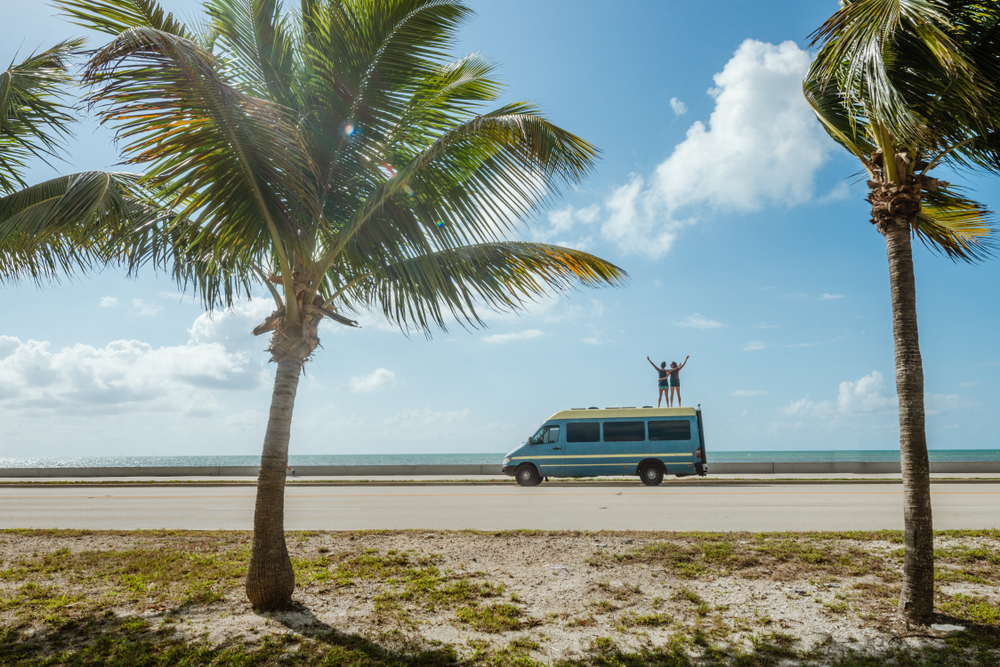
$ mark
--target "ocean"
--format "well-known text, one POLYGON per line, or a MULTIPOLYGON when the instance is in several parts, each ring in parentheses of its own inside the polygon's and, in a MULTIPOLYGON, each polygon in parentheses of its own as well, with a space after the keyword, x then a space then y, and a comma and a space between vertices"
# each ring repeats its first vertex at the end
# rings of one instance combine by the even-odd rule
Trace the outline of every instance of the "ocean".
MULTIPOLYGON (((169 457, 147 456, 77 457, 47 458, 0 458, 0 468, 128 467, 149 466, 251 466, 260 464, 260 455, 238 456, 173 456, 169 457)), ((362 465, 499 464, 505 453, 466 453, 462 454, 389 454, 367 455, 291 455, 288 462, 293 466, 332 465, 362 465)), ((715 451, 708 449, 708 462, 804 462, 857 461, 899 461, 899 450, 787 451, 715 451)), ((930 461, 1000 461, 1000 449, 975 449, 971 450, 929 450, 930 461)))

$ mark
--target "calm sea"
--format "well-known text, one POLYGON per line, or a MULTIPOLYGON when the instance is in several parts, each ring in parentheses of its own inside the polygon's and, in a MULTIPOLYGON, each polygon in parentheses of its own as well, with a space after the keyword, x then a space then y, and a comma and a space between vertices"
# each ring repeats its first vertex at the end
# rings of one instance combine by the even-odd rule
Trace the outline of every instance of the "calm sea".
MULTIPOLYGON (((163 457, 141 456, 43 458, 0 458, 0 468, 43 467, 53 468, 68 467, 203 466, 251 466, 259 464, 260 456, 185 456, 163 457)), ((458 464, 499 464, 504 453, 468 453, 464 454, 394 454, 372 455, 293 455, 289 457, 291 466, 330 465, 379 465, 458 464)), ((789 451, 718 451, 708 450, 708 462, 817 462, 840 461, 899 461, 899 450, 789 451)), ((976 449, 972 450, 930 450, 929 455, 931 461, 1000 461, 1000 449, 976 449)))

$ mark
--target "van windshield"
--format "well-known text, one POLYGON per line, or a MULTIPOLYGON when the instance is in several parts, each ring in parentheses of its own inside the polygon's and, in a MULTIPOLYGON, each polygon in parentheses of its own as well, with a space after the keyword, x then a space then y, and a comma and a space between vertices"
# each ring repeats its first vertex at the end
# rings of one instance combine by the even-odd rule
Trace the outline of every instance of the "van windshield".
POLYGON ((542 426, 530 440, 530 444, 536 445, 539 444, 551 444, 559 441, 560 433, 560 426, 556 425, 552 426, 542 426))

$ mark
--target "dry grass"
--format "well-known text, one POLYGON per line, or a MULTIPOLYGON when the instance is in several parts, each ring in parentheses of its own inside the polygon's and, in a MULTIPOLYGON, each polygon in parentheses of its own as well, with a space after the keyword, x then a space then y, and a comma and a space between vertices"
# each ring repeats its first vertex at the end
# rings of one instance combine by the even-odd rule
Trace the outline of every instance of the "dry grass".
POLYGON ((942 620, 965 624, 970 632, 948 641, 902 639, 894 621, 902 553, 899 532, 780 534, 720 533, 440 532, 381 531, 350 533, 300 532, 287 534, 298 583, 295 608, 278 614, 254 614, 243 599, 242 586, 250 535, 243 532, 137 531, 0 531, 0 665, 310 665, 557 665, 561 667, 665 665, 776 666, 780 664, 891 667, 1000 664, 1000 531, 949 532, 938 535, 938 607, 942 620))

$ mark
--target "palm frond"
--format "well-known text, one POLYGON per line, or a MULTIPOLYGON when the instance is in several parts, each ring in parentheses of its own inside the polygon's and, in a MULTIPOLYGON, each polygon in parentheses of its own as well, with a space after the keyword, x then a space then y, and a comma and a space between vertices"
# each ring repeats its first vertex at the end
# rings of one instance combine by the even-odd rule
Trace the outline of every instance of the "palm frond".
POLYGON ((296 71, 295 37, 294 22, 284 10, 279 0, 209 0, 204 6, 211 20, 210 27, 221 50, 237 60, 241 64, 232 71, 232 76, 240 80, 240 89, 257 97, 269 98, 285 106, 294 106, 296 102, 291 86, 299 77, 296 71))
POLYGON ((30 56, 19 64, 12 63, 6 71, 0 73, 0 194, 9 193, 26 185, 22 177, 28 159, 32 157, 46 158, 56 152, 59 140, 69 135, 69 125, 74 119, 69 108, 63 101, 66 87, 70 81, 68 70, 70 59, 84 44, 82 39, 64 41, 52 48, 30 56))
POLYGON ((996 249, 996 243, 993 236, 995 225, 992 212, 973 200, 961 196, 949 189, 942 189, 926 193, 924 206, 918 215, 914 232, 927 248, 935 252, 940 252, 955 261, 976 262, 992 257, 996 249))
POLYGON ((821 80, 839 79, 840 87, 852 102, 863 102, 873 116, 903 143, 925 136, 927 127, 915 104, 921 96, 947 90, 952 106, 972 105, 984 98, 982 91, 973 80, 974 66, 949 33, 948 8, 945 0, 853 0, 846 3, 811 36, 814 44, 822 45, 813 68, 814 75, 821 80))
POLYGON ((54 4, 70 22, 82 27, 112 35, 117 35, 132 28, 141 27, 149 28, 181 37, 192 37, 191 33, 184 24, 174 18, 173 14, 165 11, 156 0, 54 0, 54 4))
POLYGON ((221 242, 246 243, 262 249, 273 243, 294 246, 300 241, 300 221, 313 217, 307 206, 315 200, 308 157, 295 123, 295 114, 277 104, 242 93, 230 83, 219 60, 196 42, 151 28, 137 27, 127 30, 94 55, 84 74, 85 81, 97 87, 88 100, 99 108, 103 123, 113 123, 130 156, 129 164, 151 164, 146 179, 184 208, 173 212, 198 223, 208 230, 222 229, 217 237, 221 242))
POLYGON ((5 266, 0 269, 0 280, 16 281, 28 277, 39 283, 55 280, 61 275, 72 275, 77 269, 85 271, 92 266, 124 261, 127 257, 130 235, 156 218, 157 208, 137 186, 139 175, 125 173, 83 172, 53 179, 0 198, 0 251, 5 257, 5 266))
MULTIPOLYGON (((432 324, 446 330, 449 313, 452 318, 473 326, 483 325, 477 307, 509 312, 522 310, 532 301, 553 291, 561 291, 577 286, 621 286, 628 276, 621 268, 585 252, 553 245, 521 242, 501 242, 472 245, 422 254, 384 267, 345 291, 338 300, 347 309, 362 307, 378 309, 391 322, 403 329, 430 331, 432 324)), ((344 278, 338 274, 332 280, 339 281, 344 278)))
POLYGON ((347 252, 355 262, 365 263, 365 256, 382 254, 391 257, 400 243, 428 247, 426 240, 431 233, 445 247, 499 240, 521 216, 542 202, 545 194, 557 191, 560 183, 579 181, 591 170, 598 154, 596 147, 547 121, 532 104, 515 103, 473 119, 444 133, 429 147, 415 156, 392 177, 378 184, 364 204, 355 207, 351 221, 336 236, 321 266, 327 266, 339 252, 347 252))

